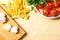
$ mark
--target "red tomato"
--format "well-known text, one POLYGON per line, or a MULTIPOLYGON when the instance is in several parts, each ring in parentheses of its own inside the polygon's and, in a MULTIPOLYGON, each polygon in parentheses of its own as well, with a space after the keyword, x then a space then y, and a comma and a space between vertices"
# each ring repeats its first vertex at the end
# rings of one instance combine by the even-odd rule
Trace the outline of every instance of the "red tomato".
POLYGON ((58 2, 60 2, 60 0, 55 0, 58 2))
POLYGON ((54 7, 58 7, 58 3, 54 2, 53 5, 54 7))
POLYGON ((41 9, 43 6, 39 4, 38 4, 36 8, 39 9, 41 9))
POLYGON ((56 2, 58 5, 59 7, 60 5, 60 0, 56 0, 56 2))
POLYGON ((53 16, 53 18, 56 14, 55 15, 56 11, 57 10, 51 10, 50 16, 53 16))
POLYGON ((58 13, 59 12, 60 13, 60 7, 56 9, 58 13))
POLYGON ((43 14, 46 16, 48 16, 49 12, 48 14, 48 9, 43 9, 43 14))
POLYGON ((49 2, 48 4, 49 8, 53 8, 53 2, 49 2))
POLYGON ((60 15, 58 12, 57 12, 55 16, 56 16, 60 15))

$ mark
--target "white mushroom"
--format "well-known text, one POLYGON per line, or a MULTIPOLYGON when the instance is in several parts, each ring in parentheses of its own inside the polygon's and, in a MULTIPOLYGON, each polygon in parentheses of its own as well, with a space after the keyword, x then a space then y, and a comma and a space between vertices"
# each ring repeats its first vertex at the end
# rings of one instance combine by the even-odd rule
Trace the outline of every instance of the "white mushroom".
POLYGON ((11 27, 11 25, 9 24, 5 24, 3 27, 3 29, 7 30, 5 31, 10 31, 11 27))
POLYGON ((14 25, 11 29, 11 33, 15 33, 14 34, 18 33, 18 28, 15 26, 14 25))
POLYGON ((4 13, 0 13, 0 22, 3 23, 6 21, 5 14, 4 13))
POLYGON ((0 17, 0 22, 3 23, 7 20, 6 19, 5 17, 0 17))
POLYGON ((2 16, 5 17, 5 14, 1 12, 0 15, 1 18, 2 16))

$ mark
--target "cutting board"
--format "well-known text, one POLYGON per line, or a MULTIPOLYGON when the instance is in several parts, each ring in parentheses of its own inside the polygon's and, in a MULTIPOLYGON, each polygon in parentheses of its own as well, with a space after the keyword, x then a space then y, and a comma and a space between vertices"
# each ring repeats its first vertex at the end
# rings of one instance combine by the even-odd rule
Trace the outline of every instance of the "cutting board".
POLYGON ((17 31, 20 31, 16 34, 14 34, 3 29, 4 24, 2 23, 0 23, 0 40, 19 40, 25 33, 25 32, 21 27, 21 26, 17 24, 18 23, 14 21, 7 13, 0 5, 0 12, 3 12, 5 15, 6 13, 7 21, 5 24, 7 23, 13 25, 11 26, 16 26, 20 29, 17 31))

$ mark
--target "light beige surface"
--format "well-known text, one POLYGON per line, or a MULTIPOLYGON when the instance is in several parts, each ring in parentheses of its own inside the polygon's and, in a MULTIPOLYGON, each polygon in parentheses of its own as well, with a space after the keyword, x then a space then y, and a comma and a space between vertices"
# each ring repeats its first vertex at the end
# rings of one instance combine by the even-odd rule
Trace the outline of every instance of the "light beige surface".
POLYGON ((21 40, 60 40, 60 19, 56 19, 54 20, 43 18, 42 15, 41 17, 39 13, 32 12, 31 14, 30 12, 30 19, 28 20, 23 19, 19 18, 21 19, 16 19, 16 20, 22 27, 27 33, 27 35, 21 40))
POLYGON ((39 13, 36 13, 32 12, 30 16, 30 19, 28 20, 17 19, 19 24, 24 28, 27 33, 26 37, 22 39, 25 40, 60 40, 60 19, 57 19, 53 20, 44 18, 39 15, 39 13))

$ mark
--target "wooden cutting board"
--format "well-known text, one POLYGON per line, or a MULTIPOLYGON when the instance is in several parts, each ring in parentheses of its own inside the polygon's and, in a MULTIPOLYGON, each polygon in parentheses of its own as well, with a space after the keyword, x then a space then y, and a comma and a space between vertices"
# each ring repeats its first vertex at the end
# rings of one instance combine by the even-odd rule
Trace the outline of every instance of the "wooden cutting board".
POLYGON ((16 23, 7 13, 0 5, 0 12, 3 12, 5 15, 6 13, 7 21, 5 24, 7 23, 11 24, 13 26, 17 26, 19 28, 18 32, 19 30, 18 34, 14 34, 3 29, 3 25, 5 25, 2 23, 0 23, 0 40, 19 40, 25 33, 23 29, 22 30, 21 26, 16 23))

